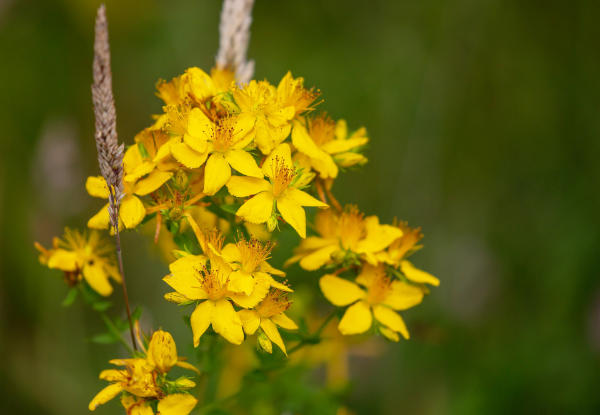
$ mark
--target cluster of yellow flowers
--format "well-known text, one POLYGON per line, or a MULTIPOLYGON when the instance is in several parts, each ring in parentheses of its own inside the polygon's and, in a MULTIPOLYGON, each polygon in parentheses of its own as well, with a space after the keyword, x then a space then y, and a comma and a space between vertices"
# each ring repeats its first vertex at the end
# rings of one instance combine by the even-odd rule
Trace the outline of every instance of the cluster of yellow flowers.
POLYGON ((144 349, 144 357, 138 357, 126 359, 113 359, 109 363, 126 368, 122 369, 108 369, 100 372, 100 379, 112 382, 97 394, 89 404, 89 408, 92 412, 100 405, 106 403, 121 393, 121 402, 128 414, 149 415, 156 413, 162 415, 188 415, 197 404, 197 399, 185 391, 195 387, 195 383, 187 377, 181 377, 175 380, 169 380, 166 375, 175 365, 198 372, 196 368, 178 356, 175 343, 171 335, 167 332, 158 329, 153 335, 147 349, 144 349))
POLYGON ((408 309, 420 303, 424 295, 428 290, 424 284, 439 285, 439 280, 430 274, 415 267, 405 258, 421 247, 417 245, 422 236, 420 229, 411 229, 405 222, 394 225, 382 225, 376 216, 365 217, 355 206, 349 205, 341 213, 328 210, 318 213, 315 222, 315 228, 319 235, 310 237, 303 240, 288 263, 299 262, 301 267, 307 270, 316 270, 323 267, 336 270, 321 277, 320 286, 324 295, 332 304, 342 307, 350 305, 341 320, 338 327, 342 334, 347 335, 364 333, 372 327, 374 315, 380 333, 390 340, 399 341, 399 333, 408 340, 409 334, 405 324, 396 311, 408 309), (348 280, 337 275, 349 271, 354 278, 348 280))
MULTIPOLYGON (((119 219, 126 228, 134 228, 142 222, 147 213, 176 208, 179 212, 206 197, 227 195, 242 202, 235 214, 250 224, 265 224, 270 232, 277 228, 279 217, 291 225, 302 238, 306 237, 306 217, 303 207, 327 208, 327 204, 302 190, 316 181, 330 188, 340 169, 367 162, 360 151, 368 141, 364 127, 350 136, 344 120, 335 122, 323 114, 312 116, 319 92, 304 87, 302 78, 295 78, 288 72, 276 87, 265 81, 251 81, 248 85, 236 86, 232 71, 214 68, 210 75, 198 68, 192 68, 169 82, 158 82, 158 95, 164 102, 163 113, 156 116, 155 123, 135 136, 136 145, 129 147, 124 158, 124 196, 119 219)), ((85 186, 91 196, 107 199, 109 191, 102 177, 90 177, 85 186)), ((87 224, 93 229, 107 229, 109 224, 108 206, 104 206, 87 224)))
POLYGON ((171 273, 163 279, 175 291, 164 295, 167 300, 180 304, 196 303, 196 306, 190 317, 194 346, 198 346, 202 335, 211 326, 214 331, 233 344, 242 344, 245 333, 252 336, 260 326, 261 332, 260 343, 264 350, 271 352, 273 342, 286 354, 286 348, 276 326, 291 330, 297 329, 296 324, 284 314, 291 303, 285 294, 292 291, 288 286, 276 280, 273 276, 282 277, 286 274, 267 263, 271 249, 271 243, 264 244, 254 239, 250 240, 240 239, 235 243, 229 243, 224 246, 224 238, 218 231, 202 232, 191 218, 189 217, 204 255, 180 254, 184 255, 169 265, 171 273), (236 312, 234 305, 242 309, 236 312))
MULTIPOLYGON (((287 349, 279 329, 294 331, 300 327, 286 315, 292 290, 284 279, 286 274, 268 263, 274 244, 269 241, 280 224, 289 224, 302 239, 285 266, 297 263, 306 271, 324 270, 319 283, 323 296, 336 307, 347 307, 337 326, 342 336, 374 331, 393 341, 409 337, 405 323, 397 312, 418 305, 429 291, 427 285, 438 286, 438 279, 414 266, 406 258, 420 248, 421 232, 400 221, 391 225, 381 224, 377 216, 366 216, 352 205, 342 208, 330 191, 341 170, 367 162, 362 152, 369 139, 363 127, 350 134, 344 120, 334 121, 324 114, 315 114, 319 91, 305 88, 303 79, 287 73, 276 86, 266 81, 253 81, 238 86, 231 70, 214 68, 209 75, 198 68, 189 68, 180 77, 157 83, 157 94, 164 102, 163 112, 154 117, 154 124, 140 132, 124 154, 124 195, 120 207, 119 228, 135 229, 149 220, 156 219, 155 242, 162 228, 167 228, 175 259, 163 281, 174 290, 164 297, 175 304, 195 306, 190 316, 193 343, 196 348, 208 329, 237 346, 256 333, 259 348, 271 354, 273 342, 287 356, 287 349), (319 208, 314 221, 314 235, 307 236, 306 206, 319 208), (212 214, 211 221, 201 219, 212 214)), ((188 414, 197 402, 186 390, 195 386, 190 379, 167 380, 167 374, 174 365, 194 368, 178 358, 172 336, 160 330, 154 333, 147 350, 131 358, 110 361, 126 369, 103 371, 100 378, 112 382, 90 402, 90 410, 122 393, 121 402, 129 414, 188 414)), ((108 203, 88 221, 89 234, 67 230, 63 240, 56 239, 51 250, 37 244, 42 264, 64 271, 67 282, 73 286, 83 281, 99 294, 106 297, 113 291, 108 279, 121 281, 108 244, 102 242, 98 230, 109 229, 108 203)), ((109 189, 103 177, 88 177, 85 187, 91 196, 109 199, 109 189)))

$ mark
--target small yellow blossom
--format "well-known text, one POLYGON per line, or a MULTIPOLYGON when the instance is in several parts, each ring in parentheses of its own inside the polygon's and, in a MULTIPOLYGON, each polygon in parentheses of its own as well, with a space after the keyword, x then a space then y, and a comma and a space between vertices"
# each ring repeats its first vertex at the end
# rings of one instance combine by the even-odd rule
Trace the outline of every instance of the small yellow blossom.
MULTIPOLYGON (((291 151, 288 143, 282 143, 266 159, 262 168, 269 181, 262 179, 250 177, 232 176, 227 185, 229 193, 237 197, 244 197, 253 196, 239 208, 236 214, 251 223, 257 224, 272 221, 277 210, 283 219, 291 225, 302 238, 306 238, 306 218, 303 206, 328 207, 328 205, 316 199, 312 196, 296 187, 297 174, 291 159, 291 151)), ((274 225, 268 227, 272 231, 274 225)))
POLYGON ((107 241, 102 239, 98 231, 92 231, 88 234, 66 228, 63 239, 53 238, 53 249, 46 249, 38 243, 34 245, 40 252, 40 262, 52 269, 58 269, 64 271, 65 279, 69 285, 74 285, 84 279, 95 292, 106 297, 114 290, 109 282, 111 278, 117 282, 121 282, 121 278, 114 261, 113 248, 107 241))
POLYGON ((324 275, 320 280, 320 287, 325 297, 333 304, 337 306, 349 306, 337 327, 343 335, 362 334, 371 328, 373 315, 382 326, 380 332, 387 337, 397 341, 397 332, 408 340, 409 334, 403 319, 395 311, 407 309, 421 303, 423 296, 423 292, 420 288, 398 280, 393 280, 387 276, 383 265, 377 266, 366 264, 356 279, 356 283, 331 274, 324 275))
POLYGON ((209 326, 217 333, 233 344, 241 344, 244 339, 241 321, 230 301, 230 293, 228 288, 230 269, 224 264, 218 264, 218 261, 212 261, 208 265, 206 256, 200 255, 187 255, 170 264, 170 274, 163 278, 176 292, 180 299, 172 294, 168 294, 164 297, 169 300, 178 302, 197 301, 197 305, 191 315, 190 321, 193 333, 194 347, 198 346, 201 337, 209 326))
POLYGON ((198 402, 191 394, 181 392, 186 389, 193 388, 196 384, 187 378, 185 382, 177 381, 170 381, 160 374, 166 374, 175 365, 196 371, 195 367, 185 362, 177 356, 176 345, 171 335, 167 332, 160 330, 154 333, 150 342, 146 358, 115 359, 110 361, 111 364, 126 367, 122 369, 110 369, 100 372, 100 379, 112 382, 96 395, 89 404, 89 410, 94 411, 98 406, 107 402, 123 392, 121 402, 128 413, 143 415, 154 414, 150 403, 158 401, 158 415, 188 415, 198 402), (178 390, 174 393, 168 393, 174 389, 178 390))
MULTIPOLYGON (((163 184, 159 181, 154 181, 150 183, 142 181, 135 184, 124 182, 124 196, 121 202, 119 213, 119 227, 123 225, 128 229, 132 229, 136 227, 140 224, 146 215, 146 211, 143 203, 138 196, 143 196, 152 192, 163 184)), ((89 194, 94 197, 105 199, 109 199, 109 189, 103 176, 89 176, 86 182, 86 189, 89 194)), ((101 210, 88 220, 87 224, 89 228, 102 230, 108 228, 110 224, 109 212, 108 211, 109 204, 107 203, 101 210)))
POLYGON ((155 157, 162 146, 168 143, 169 137, 164 131, 151 128, 146 128, 135 136, 135 144, 128 148, 124 156, 123 164, 125 173, 124 182, 135 187, 136 194, 141 195, 145 195, 153 192, 173 177, 174 173, 178 168, 178 164, 171 159, 164 158, 156 161, 155 157))
POLYGON ((307 270, 315 270, 327 264, 338 262, 342 262, 346 255, 355 255, 366 260, 374 265, 377 261, 375 254, 389 246, 393 241, 402 236, 402 230, 394 226, 380 224, 377 216, 369 216, 365 218, 356 206, 348 205, 340 215, 329 209, 318 213, 315 222, 315 228, 320 236, 309 237, 302 241, 295 251, 295 255, 286 262, 289 264, 300 261, 300 266, 307 270))
POLYGON ((294 79, 290 71, 282 78, 277 87, 277 101, 284 107, 294 106, 294 111, 296 116, 313 109, 312 106, 319 94, 319 92, 312 89, 306 89, 304 86, 304 79, 300 77, 294 79))
POLYGON ((416 245, 422 239, 423 235, 420 228, 410 228, 406 222, 401 222, 396 225, 402 232, 402 236, 391 243, 387 249, 376 254, 377 259, 396 268, 399 268, 406 278, 416 283, 424 283, 439 286, 440 283, 438 279, 432 275, 415 267, 410 261, 405 258, 410 255, 422 247, 422 245, 416 245))
POLYGON ((233 292, 242 293, 249 295, 253 292, 257 282, 268 281, 270 286, 285 291, 292 291, 289 287, 273 279, 272 274, 281 277, 285 276, 284 272, 272 267, 267 261, 270 255, 272 248, 272 244, 268 243, 263 243, 257 240, 252 239, 248 241, 242 238, 234 244, 230 243, 224 246, 221 252, 222 258, 230 265, 233 270, 231 274, 228 289, 233 292))
POLYGON ((291 129, 290 121, 293 119, 296 113, 296 109, 294 105, 290 105, 284 106, 277 98, 277 92, 274 86, 265 81, 257 81, 253 80, 242 88, 234 89, 233 94, 235 101, 240 109, 240 115, 250 119, 252 127, 251 136, 254 141, 262 153, 266 155, 270 154, 276 146, 285 140, 289 134, 291 129))
POLYGON ((295 330, 299 328, 285 313, 292 303, 287 299, 287 294, 281 290, 273 289, 269 293, 254 310, 241 310, 237 313, 240 315, 245 333, 252 336, 260 326, 266 337, 262 341, 261 347, 266 351, 271 352, 271 342, 275 343, 287 356, 287 352, 285 346, 276 326, 289 330, 295 330))
POLYGON ((252 137, 249 133, 252 127, 251 120, 244 116, 230 116, 220 119, 214 124, 207 117, 204 121, 204 128, 199 140, 208 144, 206 150, 209 155, 206 163, 204 175, 204 194, 212 195, 222 188, 231 176, 231 167, 243 175, 260 178, 264 177, 262 171, 257 165, 255 159, 243 149, 250 144, 252 137))
POLYGON ((321 179, 331 179, 337 177, 339 169, 338 165, 342 167, 349 167, 356 164, 365 164, 366 158, 357 151, 368 142, 365 129, 361 128, 350 137, 347 137, 347 129, 345 120, 341 120, 336 123, 324 114, 313 118, 309 118, 306 125, 295 121, 292 133, 292 142, 298 151, 294 158, 303 166, 311 168, 318 172, 321 179))

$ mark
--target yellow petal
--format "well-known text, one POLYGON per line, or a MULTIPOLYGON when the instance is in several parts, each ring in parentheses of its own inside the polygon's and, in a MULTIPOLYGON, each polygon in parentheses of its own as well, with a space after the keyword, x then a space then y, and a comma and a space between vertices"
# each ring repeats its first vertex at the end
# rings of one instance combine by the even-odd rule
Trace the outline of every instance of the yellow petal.
POLYGON ((180 142, 181 143, 171 144, 171 153, 176 160, 188 168, 197 168, 201 166, 207 158, 207 152, 201 153, 197 152, 189 147, 186 143, 180 142))
POLYGON ((365 219, 365 226, 367 234, 366 238, 358 242, 357 247, 357 252, 361 253, 368 252, 375 252, 383 250, 395 240, 402 236, 402 232, 398 227, 389 225, 379 225, 379 219, 375 216, 370 216, 365 219))
POLYGON ((215 308, 212 314, 211 319, 212 326, 215 332, 219 334, 233 344, 241 344, 244 339, 244 334, 242 328, 242 323, 239 316, 235 311, 232 305, 228 300, 223 299, 216 302, 215 308))
POLYGON ((297 330, 298 328, 297 324, 286 315, 283 313, 279 314, 277 314, 271 317, 271 320, 277 325, 285 329, 290 330, 297 330))
POLYGON ((138 166, 144 161, 137 145, 131 145, 125 152, 123 159, 123 163, 124 169, 127 175, 137 169, 138 166))
POLYGON ((85 186, 87 191, 91 196, 106 199, 108 199, 109 195, 109 191, 105 179, 101 176, 91 176, 87 178, 85 186))
POLYGON ((89 228, 102 230, 108 228, 110 223, 110 219, 108 211, 108 203, 103 208, 96 213, 93 217, 89 219, 87 225, 89 228))
POLYGON ((235 149, 242 149, 249 145, 253 138, 252 132, 253 132, 256 117, 247 113, 243 113, 237 116, 235 124, 233 133, 233 137, 235 144, 235 149))
POLYGON ((306 217, 305 212, 301 205, 300 205, 293 200, 284 195, 277 200, 277 208, 284 220, 290 224, 302 238, 306 238, 306 217))
POLYGON ((341 140, 332 140, 326 143, 322 146, 322 150, 330 154, 335 154, 349 151, 358 147, 365 145, 368 141, 368 137, 356 137, 351 139, 341 140))
POLYGON ((83 275, 86 281, 94 291, 103 296, 108 296, 112 293, 113 289, 108 280, 108 275, 104 271, 102 264, 97 263, 93 265, 86 264, 83 268, 83 275))
POLYGON ((422 300, 424 295, 422 290, 418 287, 399 281, 393 281, 390 288, 390 291, 384 300, 383 303, 396 310, 404 310, 419 304, 422 300))
POLYGON ((227 187, 230 194, 237 197, 245 197, 256 194, 260 192, 272 190, 271 184, 265 180, 261 178, 248 177, 242 176, 233 176, 227 183, 227 187))
POLYGON ((294 167, 291 158, 291 150, 289 144, 283 143, 277 146, 269 155, 265 160, 262 167, 263 173, 268 177, 272 179, 277 163, 283 163, 287 168, 294 169, 294 167))
POLYGON ((127 372, 121 371, 123 370, 112 369, 108 369, 102 371, 99 376, 99 379, 105 380, 111 382, 116 382, 125 380, 127 376, 127 372))
POLYGON ((243 327, 245 334, 251 335, 255 333, 259 326, 260 322, 260 318, 257 312, 253 310, 241 310, 237 312, 242 322, 243 327))
POLYGON ((401 262, 401 269, 404 275, 410 280, 414 282, 421 283, 425 283, 430 284, 435 286, 439 286, 440 282, 436 277, 430 274, 415 267, 411 262, 405 260, 401 262))
POLYGON ((228 163, 237 171, 246 176, 250 176, 258 178, 263 178, 263 174, 261 170, 256 163, 255 159, 250 154, 243 150, 239 149, 233 149, 228 151, 225 155, 228 163))
POLYGON ((236 244, 232 243, 229 243, 225 245, 221 251, 221 254, 226 261, 230 263, 235 262, 240 262, 241 260, 241 254, 239 249, 236 244))
POLYGON ((93 398, 88 407, 90 411, 94 411, 98 406, 105 403, 109 401, 119 394, 123 389, 120 384, 117 383, 109 385, 103 389, 93 398))
POLYGON ((292 142, 297 150, 309 157, 313 165, 323 178, 337 177, 338 169, 330 155, 320 149, 309 135, 305 127, 297 122, 294 125, 292 132, 292 142))
POLYGON ((52 251, 49 259, 47 264, 49 268, 54 269, 58 269, 64 271, 75 271, 78 266, 78 257, 75 251, 69 251, 62 249, 57 249, 52 251))
POLYGON ((265 223, 271 216, 274 198, 271 192, 261 192, 254 196, 243 204, 236 213, 236 215, 242 217, 247 221, 253 223, 265 223))
POLYGON ((293 187, 287 189, 285 194, 288 199, 292 200, 299 205, 304 206, 311 206, 325 208, 329 206, 325 203, 324 203, 305 192, 293 187))
POLYGON ((213 195, 225 185, 231 176, 231 170, 228 163, 222 153, 212 153, 208 159, 205 167, 204 188, 204 192, 208 195, 213 195))
POLYGON ((201 373, 200 370, 191 364, 182 360, 178 360, 175 365, 182 368, 186 369, 191 370, 199 374, 201 373))
POLYGON ((163 280, 179 293, 188 299, 193 300, 199 300, 207 298, 207 293, 201 286, 199 281, 193 271, 189 271, 184 271, 172 273, 163 278, 163 280))
POLYGON ((188 117, 188 121, 187 130, 189 134, 195 137, 201 137, 207 140, 212 138, 214 134, 214 124, 199 108, 195 108, 190 111, 188 117))
POLYGON ((348 335, 364 333, 371 327, 372 321, 372 315, 368 304, 363 301, 359 301, 347 309, 338 326, 339 331, 344 335, 348 335))
POLYGON ((160 415, 187 415, 193 410, 197 403, 197 399, 191 395, 187 393, 180 393, 176 394, 172 394, 168 395, 159 401, 157 409, 160 415))
POLYGON ((206 330, 210 324, 215 308, 215 303, 209 300, 207 300, 197 305, 195 309, 191 314, 190 321, 193 333, 193 337, 194 347, 198 347, 200 338, 206 330))
POLYGON ((149 363, 155 367, 161 372, 166 373, 177 363, 178 359, 175 342, 171 334, 162 330, 156 330, 153 334, 147 350, 147 359, 149 363))
MULTIPOLYGON (((134 182, 153 171, 155 167, 155 163, 148 161, 144 161, 127 174, 124 179, 125 181, 130 183, 134 182)), ((130 148, 137 148, 137 146, 133 146, 130 148)))
POLYGON ((140 199, 135 196, 131 195, 126 195, 123 199, 121 204, 119 216, 126 228, 130 229, 134 228, 144 219, 145 215, 145 209, 143 204, 140 199))
POLYGON ((300 260, 300 265, 303 269, 311 271, 318 269, 330 261, 332 254, 340 250, 339 245, 336 241, 335 244, 323 247, 307 255, 300 260))
POLYGON ((363 155, 358 153, 348 152, 344 153, 338 154, 334 156, 334 160, 339 166, 344 167, 351 167, 357 165, 362 165, 367 163, 368 159, 363 155))
POLYGON ((389 340, 396 342, 398 342, 400 338, 399 337, 398 333, 386 327, 382 326, 379 328, 379 332, 389 340))
POLYGON ((254 283, 255 282, 253 291, 250 295, 246 295, 242 293, 230 293, 230 298, 239 306, 243 308, 252 308, 256 306, 260 301, 262 301, 268 292, 270 287, 270 280, 263 278, 260 273, 255 273, 254 283))
POLYGON ((153 192, 159 188, 173 176, 173 173, 163 171, 155 170, 147 176, 147 177, 138 181, 135 186, 135 193, 141 196, 146 195, 153 192))
POLYGON ((282 339, 274 323, 269 319, 261 319, 260 326, 268 338, 274 343, 287 355, 286 349, 282 339))
POLYGON ((237 293, 243 293, 247 295, 250 295, 254 289, 255 283, 254 278, 249 273, 239 270, 240 271, 235 271, 229 274, 228 290, 237 293))
POLYGON ((402 318, 394 311, 388 307, 380 305, 376 305, 373 310, 374 316, 378 321, 386 326, 390 329, 396 332, 400 332, 405 339, 409 339, 409 334, 405 324, 402 318))
POLYGON ((367 294, 356 284, 352 282, 331 274, 327 274, 320 278, 319 283, 321 290, 326 298, 333 304, 337 306, 344 306, 352 303, 362 298, 367 294))

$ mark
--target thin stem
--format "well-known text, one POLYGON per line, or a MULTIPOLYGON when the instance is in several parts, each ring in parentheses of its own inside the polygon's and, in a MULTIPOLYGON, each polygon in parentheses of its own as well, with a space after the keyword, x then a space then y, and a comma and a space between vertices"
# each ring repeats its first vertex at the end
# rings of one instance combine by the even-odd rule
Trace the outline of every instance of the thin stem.
MULTIPOLYGON (((119 266, 119 270, 121 275, 124 300, 129 324, 131 339, 134 351, 137 351, 137 347, 135 339, 133 324, 130 308, 123 263, 120 238, 119 227, 118 219, 114 223, 115 235, 115 245, 118 262, 119 266)), ((118 202, 116 205, 116 217, 119 218, 119 213, 120 207, 118 202)), ((110 191, 113 193, 113 200, 115 200, 113 190, 110 191)))
POLYGON ((340 212, 342 211, 342 207, 335 197, 333 195, 331 191, 326 187, 328 186, 323 186, 327 195, 328 198, 331 203, 338 212, 340 212))
MULTIPOLYGON (((310 337, 311 339, 315 339, 319 338, 322 332, 329 323, 336 315, 336 310, 333 310, 326 318, 321 324, 318 328, 310 337)), ((303 347, 308 344, 312 343, 305 340, 307 339, 303 339, 293 347, 288 350, 288 355, 290 355, 303 347)))
POLYGON ((320 180, 318 180, 314 183, 316 184, 316 188, 319 198, 322 202, 327 204, 327 200, 324 192, 322 184, 320 180))

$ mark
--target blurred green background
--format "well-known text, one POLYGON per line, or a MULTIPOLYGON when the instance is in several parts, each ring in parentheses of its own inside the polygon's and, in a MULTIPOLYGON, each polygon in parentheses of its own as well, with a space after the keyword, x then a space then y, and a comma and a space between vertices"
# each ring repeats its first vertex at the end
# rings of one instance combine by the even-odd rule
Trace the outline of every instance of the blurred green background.
MULTIPOLYGON (((419 414, 600 413, 600 222, 598 218, 600 179, 600 80, 600 11, 593 2, 478 0, 369 1, 347 0, 281 2, 256 0, 249 56, 256 60, 256 77, 276 82, 289 69, 323 91, 323 107, 335 118, 345 117, 351 127, 367 126, 371 139, 366 168, 342 176, 334 187, 342 202, 356 202, 368 213, 378 213, 386 222, 397 216, 425 229, 425 249, 414 257, 417 265, 434 273, 443 282, 418 308, 404 313, 413 338, 387 348, 381 359, 353 361, 354 385, 345 402, 358 413, 419 414)), ((80 304, 64 309, 60 304, 67 290, 57 274, 38 265, 33 240, 46 244, 67 225, 81 226, 101 205, 84 193, 84 176, 97 173, 90 91, 94 12, 99 2, 78 0, 5 0, 0 3, 0 123, 2 130, 0 153, 0 413, 13 414, 85 414, 88 401, 103 385, 96 375, 119 350, 85 341, 101 329, 98 318, 80 304)), ((217 48, 220 1, 114 1, 107 1, 113 62, 113 73, 120 138, 129 144, 161 106, 153 91, 157 78, 169 79, 190 66, 211 67, 217 48)), ((143 305, 146 324, 173 328, 178 341, 188 335, 175 308, 160 298, 166 289, 158 279, 165 269, 138 234, 125 236, 126 265, 133 303, 143 305)), ((98 414, 119 413, 118 404, 97 410, 98 414)))

